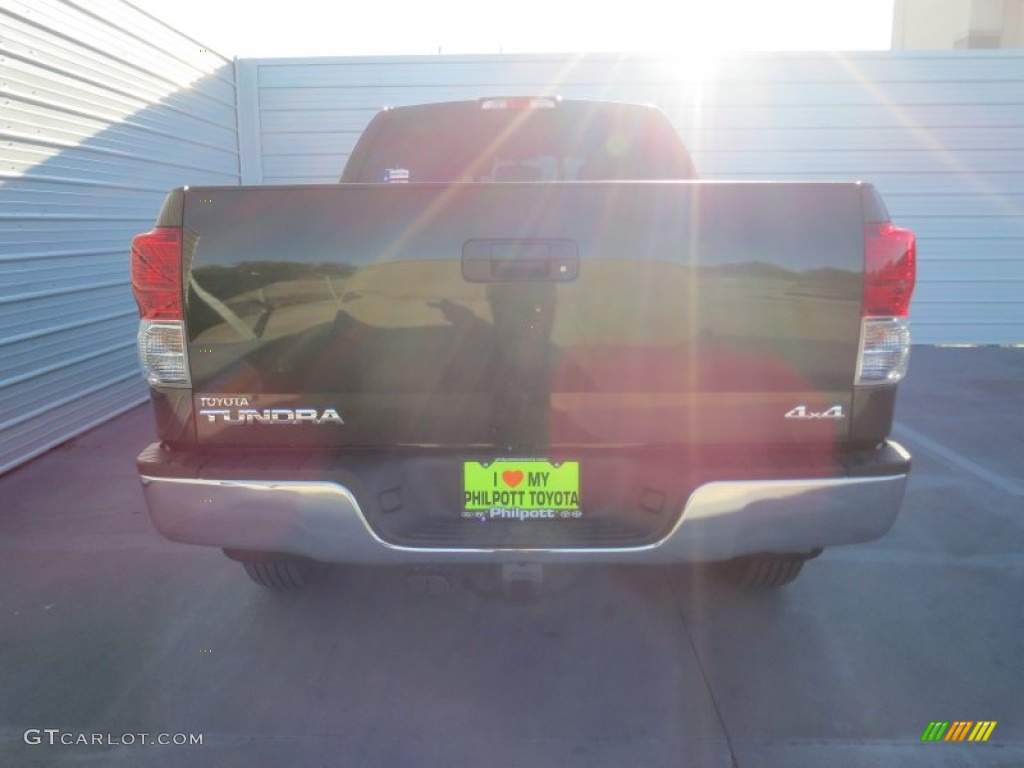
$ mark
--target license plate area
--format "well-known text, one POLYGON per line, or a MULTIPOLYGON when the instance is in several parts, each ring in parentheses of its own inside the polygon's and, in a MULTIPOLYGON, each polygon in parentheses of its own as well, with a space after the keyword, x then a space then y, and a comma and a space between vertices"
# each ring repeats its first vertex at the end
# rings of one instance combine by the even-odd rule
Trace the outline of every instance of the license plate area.
POLYGON ((581 519, 579 461, 552 462, 541 459, 498 459, 490 462, 467 461, 463 463, 463 499, 462 518, 498 522, 537 521, 568 521, 581 519))

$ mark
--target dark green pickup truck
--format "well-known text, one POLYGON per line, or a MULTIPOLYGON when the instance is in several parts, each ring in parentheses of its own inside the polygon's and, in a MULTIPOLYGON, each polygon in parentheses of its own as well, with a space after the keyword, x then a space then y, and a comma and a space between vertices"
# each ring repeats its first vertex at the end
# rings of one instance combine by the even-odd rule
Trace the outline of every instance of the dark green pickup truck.
POLYGON ((824 547, 872 540, 890 529, 902 501, 911 459, 889 439, 897 383, 905 374, 910 344, 907 315, 915 277, 915 236, 893 225, 870 183, 742 183, 697 181, 689 155, 665 115, 650 106, 540 98, 493 98, 384 110, 369 124, 336 185, 181 188, 169 193, 154 229, 132 241, 132 279, 141 317, 139 345, 156 419, 158 439, 137 458, 145 497, 157 530, 171 540, 220 547, 264 586, 298 586, 317 563, 715 562, 744 585, 780 586, 824 547))

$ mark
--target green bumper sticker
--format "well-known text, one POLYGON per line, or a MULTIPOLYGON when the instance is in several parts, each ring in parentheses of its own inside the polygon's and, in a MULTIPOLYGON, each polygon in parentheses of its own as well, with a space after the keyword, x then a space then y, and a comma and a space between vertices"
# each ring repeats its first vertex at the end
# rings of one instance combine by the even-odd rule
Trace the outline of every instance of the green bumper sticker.
POLYGON ((579 499, 579 462, 554 463, 540 460, 497 460, 490 463, 464 462, 464 517, 483 519, 572 519, 581 517, 579 499))

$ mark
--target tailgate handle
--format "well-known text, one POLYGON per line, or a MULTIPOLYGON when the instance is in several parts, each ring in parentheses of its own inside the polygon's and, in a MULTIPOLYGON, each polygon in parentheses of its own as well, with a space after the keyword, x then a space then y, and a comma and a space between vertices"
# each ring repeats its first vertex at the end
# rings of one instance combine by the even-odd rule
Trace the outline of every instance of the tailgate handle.
POLYGON ((464 278, 471 282, 547 281, 564 282, 575 280, 579 270, 578 248, 575 241, 567 239, 503 239, 479 239, 467 241, 463 246, 462 269, 464 278))

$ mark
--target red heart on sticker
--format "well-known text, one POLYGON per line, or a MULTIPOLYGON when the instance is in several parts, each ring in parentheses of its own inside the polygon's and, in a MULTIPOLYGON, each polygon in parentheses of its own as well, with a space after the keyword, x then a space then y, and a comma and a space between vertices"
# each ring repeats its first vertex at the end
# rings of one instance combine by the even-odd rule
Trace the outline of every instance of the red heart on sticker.
POLYGON ((502 473, 502 478, 506 485, 512 488, 514 488, 521 483, 524 477, 524 473, 519 470, 511 471, 513 470, 507 470, 502 473))

